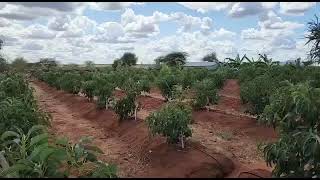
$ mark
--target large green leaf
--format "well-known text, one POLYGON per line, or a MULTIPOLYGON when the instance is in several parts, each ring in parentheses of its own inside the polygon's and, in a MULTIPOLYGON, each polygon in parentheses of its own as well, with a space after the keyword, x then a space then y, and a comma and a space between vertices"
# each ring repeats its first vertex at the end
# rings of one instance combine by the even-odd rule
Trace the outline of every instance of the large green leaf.
POLYGON ((33 161, 37 159, 40 159, 39 154, 40 156, 40 153, 48 149, 49 148, 47 143, 43 143, 45 144, 42 144, 38 146, 35 147, 34 150, 33 150, 28 158, 28 159, 33 161))
POLYGON ((1 140, 4 141, 8 138, 11 137, 21 138, 19 137, 21 136, 17 133, 13 131, 7 131, 3 133, 1 137, 1 140))
POLYGON ((32 170, 32 168, 23 164, 16 164, 8 168, 1 171, 0 173, 0 177, 6 177, 11 176, 15 174, 20 172, 21 171, 25 171, 32 170))
POLYGON ((34 125, 36 126, 32 126, 32 127, 28 132, 27 137, 30 137, 32 133, 33 133, 40 130, 44 130, 45 128, 45 126, 41 125, 34 125))
POLYGON ((43 134, 38 135, 32 138, 31 139, 30 145, 29 146, 30 148, 35 145, 40 143, 40 144, 44 142, 47 142, 48 140, 48 135, 47 133, 43 133, 43 134))

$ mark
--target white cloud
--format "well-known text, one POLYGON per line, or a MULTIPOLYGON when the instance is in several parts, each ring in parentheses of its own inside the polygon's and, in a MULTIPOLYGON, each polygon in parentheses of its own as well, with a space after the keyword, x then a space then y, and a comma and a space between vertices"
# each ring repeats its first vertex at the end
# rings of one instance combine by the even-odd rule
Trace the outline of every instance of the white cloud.
POLYGON ((266 34, 265 33, 264 34, 262 30, 260 31, 253 28, 247 28, 249 29, 242 30, 241 34, 241 38, 244 39, 260 40, 264 40, 266 38, 266 34))
POLYGON ((277 16, 272 10, 261 15, 259 19, 258 24, 260 28, 259 30, 253 28, 249 28, 241 31, 241 37, 242 39, 253 40, 270 40, 270 38, 282 36, 286 36, 294 34, 294 30, 304 27, 304 24, 302 24, 295 22, 287 21, 283 21, 281 17, 277 16))
POLYGON ((231 31, 229 31, 223 28, 218 29, 220 30, 216 30, 211 33, 211 37, 215 39, 230 39, 235 37, 236 35, 237 34, 231 31))
POLYGON ((199 12, 204 13, 208 11, 217 11, 224 10, 232 6, 233 2, 180 2, 178 3, 188 8, 193 10, 197 10, 199 12))
POLYGON ((292 37, 288 36, 288 37, 283 36, 278 38, 273 38, 271 42, 271 46, 274 48, 289 49, 295 49, 296 47, 296 42, 292 37))
POLYGON ((43 46, 41 44, 33 42, 29 42, 25 43, 22 47, 22 49, 29 50, 42 50, 43 48, 43 46))
POLYGON ((0 18, 0 27, 6 27, 11 25, 11 22, 3 18, 0 18))
POLYGON ((213 20, 211 18, 207 17, 203 17, 203 18, 191 16, 181 12, 176 12, 178 13, 174 13, 170 14, 170 19, 174 20, 174 21, 178 22, 179 26, 180 24, 181 26, 178 30, 178 32, 189 32, 198 28, 201 28, 206 34, 211 29, 213 24, 213 20))
POLYGON ((79 2, 8 2, 11 4, 21 5, 22 6, 32 8, 39 8, 52 9, 58 11, 66 12, 75 11, 80 6, 84 4, 85 3, 79 2))
POLYGON ((68 29, 68 26, 70 22, 71 21, 69 16, 61 16, 59 17, 54 17, 48 21, 48 28, 55 31, 64 31, 68 29))
POLYGON ((316 5, 316 2, 280 2, 280 12, 289 15, 293 15, 300 16, 304 15, 304 11, 305 12, 311 8, 316 5))
POLYGON ((26 28, 25 33, 25 37, 33 39, 52 39, 56 37, 56 34, 48 29, 47 27, 39 24, 33 24, 26 28))
POLYGON ((90 39, 94 42, 107 43, 125 43, 127 42, 124 37, 125 33, 122 25, 116 22, 106 22, 99 25, 98 24, 97 30, 97 34, 93 37, 90 39))
POLYGON ((90 8, 94 9, 95 10, 115 11, 124 9, 125 8, 129 7, 133 5, 141 5, 145 3, 128 2, 93 2, 91 3, 90 4, 90 8))
POLYGON ((27 20, 32 20, 36 19, 40 17, 49 17, 56 16, 64 14, 81 14, 83 11, 87 6, 87 4, 82 2, 7 2, 5 8, 0 9, 0 17, 7 18, 5 19, 20 20, 24 21, 27 20))
POLYGON ((162 13, 156 12, 151 16, 135 15, 134 11, 131 9, 127 8, 123 14, 121 16, 121 23, 123 27, 123 29, 127 34, 128 36, 136 38, 143 38, 157 35, 160 32, 158 24, 156 24, 160 22, 167 18, 167 16, 166 15, 162 13))
POLYGON ((52 18, 48 23, 48 28, 53 30, 56 31, 61 31, 58 35, 58 37, 73 38, 81 37, 85 35, 86 33, 90 33, 94 31, 96 27, 97 23, 94 21, 85 16, 78 16, 71 18, 73 17, 67 16, 63 16, 56 18, 52 18))
POLYGON ((268 11, 270 12, 263 14, 264 15, 260 16, 260 20, 258 23, 262 28, 269 29, 283 29, 292 30, 297 28, 304 27, 304 24, 302 24, 294 22, 287 21, 283 21, 281 17, 277 16, 273 11, 268 11))
POLYGON ((231 9, 228 13, 231 17, 239 18, 240 17, 244 17, 250 15, 254 15, 258 14, 262 11, 265 10, 260 2, 238 2, 234 4, 231 9))
POLYGON ((19 39, 13 37, 2 35, 0 35, 0 39, 4 42, 3 45, 4 46, 14 46, 19 44, 19 39))

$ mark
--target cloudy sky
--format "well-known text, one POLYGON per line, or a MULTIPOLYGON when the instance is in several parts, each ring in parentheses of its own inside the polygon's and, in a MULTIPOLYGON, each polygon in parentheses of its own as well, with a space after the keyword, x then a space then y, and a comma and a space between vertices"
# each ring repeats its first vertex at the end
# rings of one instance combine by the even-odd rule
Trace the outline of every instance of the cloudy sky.
POLYGON ((234 57, 237 53, 255 57, 260 53, 265 53, 277 60, 282 61, 299 57, 305 58, 309 48, 305 43, 305 36, 307 32, 307 22, 313 19, 315 14, 320 15, 320 3, 310 2, 204 2, 184 2, 180 3, 168 2, 151 2, 141 3, 119 2, 9 2, 0 2, 0 39, 5 40, 3 52, 10 60, 21 55, 31 62, 37 61, 42 57, 52 57, 63 63, 75 63, 80 64, 88 60, 98 63, 112 63, 114 59, 119 57, 125 52, 134 52, 139 58, 138 63, 152 63, 156 57, 174 51, 186 51, 189 55, 188 61, 200 61, 202 57, 208 53, 215 51, 220 59, 228 57, 234 57))

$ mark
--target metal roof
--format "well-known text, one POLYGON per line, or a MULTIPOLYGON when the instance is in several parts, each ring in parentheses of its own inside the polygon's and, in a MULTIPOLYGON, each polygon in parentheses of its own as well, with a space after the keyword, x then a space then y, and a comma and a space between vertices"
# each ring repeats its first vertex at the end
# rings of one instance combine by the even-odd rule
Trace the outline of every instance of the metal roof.
POLYGON ((203 67, 214 66, 217 64, 214 62, 209 62, 203 61, 205 62, 186 62, 186 64, 184 64, 184 66, 189 67, 203 67))

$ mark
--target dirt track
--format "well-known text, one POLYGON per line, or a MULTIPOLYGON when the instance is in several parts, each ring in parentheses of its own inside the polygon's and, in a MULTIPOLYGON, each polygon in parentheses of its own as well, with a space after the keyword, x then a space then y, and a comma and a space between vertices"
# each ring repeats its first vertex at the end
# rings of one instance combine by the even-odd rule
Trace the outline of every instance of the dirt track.
MULTIPOLYGON (((100 110, 96 110, 95 105, 84 98, 56 90, 43 83, 37 82, 32 84, 36 91, 35 94, 39 101, 41 107, 52 115, 53 118, 51 131, 57 135, 65 135, 74 141, 85 135, 89 135, 95 137, 95 142, 105 153, 102 157, 103 159, 117 164, 121 177, 222 177, 227 176, 236 178, 241 170, 249 170, 253 167, 263 169, 268 169, 256 149, 257 142, 261 140, 268 140, 276 138, 274 132, 269 128, 257 126, 254 119, 242 118, 215 112, 193 112, 195 123, 192 125, 193 133, 189 147, 182 152, 173 147, 166 144, 164 139, 160 137, 151 137, 143 121, 151 111, 158 109, 163 103, 161 99, 146 97, 140 97, 139 100, 142 104, 142 109, 138 114, 139 121, 126 121, 120 124, 118 123, 116 115, 112 111, 100 110), (230 158, 235 161, 230 163, 230 158)), ((221 93, 228 97, 228 89, 221 93)), ((231 88, 232 96, 236 96, 234 89, 231 88)), ((239 107, 236 101, 236 105, 231 107, 239 107)))

